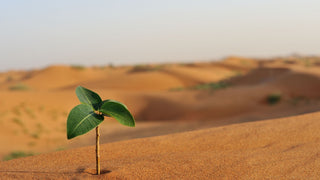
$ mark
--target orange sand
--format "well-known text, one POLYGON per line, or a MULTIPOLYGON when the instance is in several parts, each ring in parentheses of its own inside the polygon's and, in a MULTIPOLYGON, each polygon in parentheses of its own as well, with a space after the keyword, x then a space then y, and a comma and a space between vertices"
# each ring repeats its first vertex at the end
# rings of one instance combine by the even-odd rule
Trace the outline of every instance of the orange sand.
POLYGON ((105 144, 101 145, 101 163, 103 175, 98 176, 94 175, 95 163, 94 146, 46 154, 9 161, 0 163, 0 177, 6 179, 14 178, 21 179, 83 179, 184 179, 319 179, 320 157, 320 120, 320 112, 294 117, 239 124, 183 133, 105 144))
POLYGON ((263 61, 244 58, 230 57, 223 61, 198 63, 113 67, 86 67, 52 66, 41 70, 25 71, 12 71, 0 74, 0 159, 12 152, 18 151, 40 153, 49 153, 59 149, 86 148, 70 150, 0 163, 0 177, 15 178, 63 179, 70 177, 99 178, 90 174, 94 166, 93 147, 84 147, 94 145, 94 131, 82 136, 68 141, 66 137, 66 118, 71 109, 79 103, 74 91, 78 85, 82 85, 99 93, 103 99, 116 99, 127 105, 137 121, 135 128, 128 128, 109 118, 101 125, 103 160, 102 165, 105 171, 112 171, 100 177, 144 179, 210 179, 214 177, 232 179, 269 179, 295 179, 317 178, 315 169, 317 156, 317 113, 301 116, 296 115, 315 112, 320 109, 320 73, 319 59, 312 57, 303 58, 291 57, 263 61), (227 88, 214 90, 187 90, 190 87, 217 81, 223 81, 231 85, 227 88), (266 99, 269 94, 281 94, 281 101, 274 105, 269 105, 266 99), (182 133, 159 137, 120 142, 115 141, 164 135, 173 133, 182 133), (11 90, 12 87, 26 87, 29 89, 11 90), (262 121, 268 119, 278 118, 292 116, 284 119, 262 121), (126 149, 130 154, 121 154, 126 149), (91 156, 87 160, 82 156, 91 156), (90 149, 91 153, 85 153, 90 149), (208 130, 195 131, 201 129, 208 130))

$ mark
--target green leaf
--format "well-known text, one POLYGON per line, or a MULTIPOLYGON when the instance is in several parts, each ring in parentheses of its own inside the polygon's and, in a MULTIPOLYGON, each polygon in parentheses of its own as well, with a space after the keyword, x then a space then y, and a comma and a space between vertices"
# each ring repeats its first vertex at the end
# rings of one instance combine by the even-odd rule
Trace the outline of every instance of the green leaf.
POLYGON ((135 127, 135 121, 133 117, 125 105, 119 102, 112 100, 106 100, 104 101, 103 101, 100 107, 100 109, 99 111, 108 116, 110 116, 114 118, 120 123, 127 126, 134 127, 135 127))
POLYGON ((104 120, 104 116, 95 113, 90 106, 84 104, 80 104, 73 108, 69 114, 67 121, 67 139, 71 139, 75 137, 86 133, 99 125, 104 120))
POLYGON ((89 105, 93 107, 93 109, 98 110, 99 108, 99 106, 102 101, 102 100, 98 94, 92 91, 81 86, 78 86, 76 89, 76 94, 81 103, 89 105))

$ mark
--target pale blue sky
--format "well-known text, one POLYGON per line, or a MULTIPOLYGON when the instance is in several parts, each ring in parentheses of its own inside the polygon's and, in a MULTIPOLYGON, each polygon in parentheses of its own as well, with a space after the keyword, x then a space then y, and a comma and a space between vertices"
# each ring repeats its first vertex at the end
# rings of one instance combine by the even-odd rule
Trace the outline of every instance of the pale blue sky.
POLYGON ((305 55, 320 55, 320 0, 314 0, 227 0, 223 1, 211 0, 83 0, 0 0, 0 70, 39 68, 54 64, 74 64, 91 65, 124 64, 189 61, 218 59, 231 55, 236 55, 252 57, 263 57, 282 56, 297 53, 305 55))

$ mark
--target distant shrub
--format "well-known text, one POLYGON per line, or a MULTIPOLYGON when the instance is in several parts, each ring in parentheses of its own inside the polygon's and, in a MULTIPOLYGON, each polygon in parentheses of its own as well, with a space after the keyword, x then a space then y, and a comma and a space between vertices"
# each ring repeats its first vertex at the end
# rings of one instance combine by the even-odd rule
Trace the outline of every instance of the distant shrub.
POLYGON ((111 68, 115 68, 115 67, 113 63, 109 63, 108 67, 111 68))
POLYGON ((267 100, 268 104, 273 105, 277 103, 281 100, 281 94, 279 93, 271 93, 273 94, 269 94, 267 97, 267 100))
POLYGON ((284 63, 287 64, 296 64, 297 62, 293 60, 284 60, 284 63))
POLYGON ((309 67, 313 66, 313 63, 309 60, 305 60, 304 63, 305 63, 305 67, 309 67))
POLYGON ((244 60, 242 60, 239 62, 243 65, 248 65, 248 61, 244 60))
POLYGON ((64 147, 59 147, 54 150, 56 151, 62 151, 67 149, 64 147))
POLYGON ((29 135, 31 136, 31 137, 35 139, 39 139, 40 136, 39 133, 33 133, 29 135))
POLYGON ((85 68, 85 66, 81 65, 71 65, 72 68, 78 70, 84 70, 85 68))
POLYGON ((16 91, 23 91, 30 90, 30 88, 26 85, 21 83, 17 83, 19 84, 16 84, 12 86, 9 87, 9 90, 16 91))
POLYGON ((24 127, 24 124, 22 120, 18 118, 16 118, 16 117, 12 119, 13 122, 22 127, 24 127))
POLYGON ((303 63, 304 63, 304 66, 307 67, 311 67, 315 65, 316 64, 314 64, 317 60, 310 57, 302 57, 298 59, 303 63))
POLYGON ((239 71, 235 70, 237 71, 233 71, 233 77, 236 77, 244 75, 243 74, 243 72, 239 71))
POLYGON ((13 152, 12 152, 6 156, 3 157, 3 160, 6 161, 14 159, 23 157, 32 156, 35 154, 30 152, 26 153, 28 152, 19 151, 15 151, 13 152))
POLYGON ((32 118, 36 118, 35 114, 33 112, 30 108, 25 108, 25 112, 32 118))
POLYGON ((40 133, 41 135, 44 131, 44 129, 41 123, 37 123, 36 126, 36 131, 34 133, 30 134, 31 137, 37 139, 41 138, 40 137, 40 133))
POLYGON ((193 87, 191 87, 191 89, 200 90, 207 90, 205 89, 212 90, 216 90, 225 88, 229 86, 229 84, 225 82, 221 82, 223 81, 219 82, 214 82, 203 84, 197 85, 193 87))
POLYGON ((218 82, 214 82, 202 84, 190 87, 185 88, 181 87, 174 88, 170 89, 170 91, 174 91, 191 90, 215 90, 222 89, 226 88, 230 86, 230 84, 222 81, 218 82))
POLYGON ((131 73, 140 72, 145 72, 154 71, 161 70, 163 67, 163 65, 158 65, 154 66, 148 65, 138 65, 134 66, 129 72, 131 73))

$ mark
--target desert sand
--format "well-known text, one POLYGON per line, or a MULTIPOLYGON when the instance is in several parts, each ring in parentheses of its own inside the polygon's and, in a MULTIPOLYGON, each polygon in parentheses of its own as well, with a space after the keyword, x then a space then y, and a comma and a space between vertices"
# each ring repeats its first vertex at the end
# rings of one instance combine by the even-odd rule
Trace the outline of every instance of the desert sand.
POLYGON ((63 151, 19 159, 0 163, 0 174, 2 178, 33 179, 121 179, 319 179, 320 157, 320 120, 320 113, 313 113, 293 117, 229 125, 201 130, 154 137, 105 144, 101 146, 101 157, 102 175, 94 175, 95 167, 94 146, 63 151))
POLYGON ((42 69, 26 71, 12 71, 0 73, 0 154, 1 160, 13 152, 23 152, 35 154, 35 156, 0 162, 0 177, 15 179, 67 179, 81 178, 146 179, 318 179, 317 166, 319 133, 317 133, 320 104, 320 59, 316 57, 290 57, 259 60, 236 57, 230 57, 221 61, 188 63, 182 64, 158 64, 115 67, 109 66, 91 67, 56 65, 42 69), (136 128, 125 127, 108 118, 101 126, 101 143, 103 175, 94 177, 94 131, 68 141, 66 137, 66 118, 71 109, 79 103, 74 91, 79 84, 99 93, 103 99, 113 99, 123 102, 133 114, 136 120, 136 128), (268 100, 268 96, 279 96, 278 102, 271 104, 268 100))

